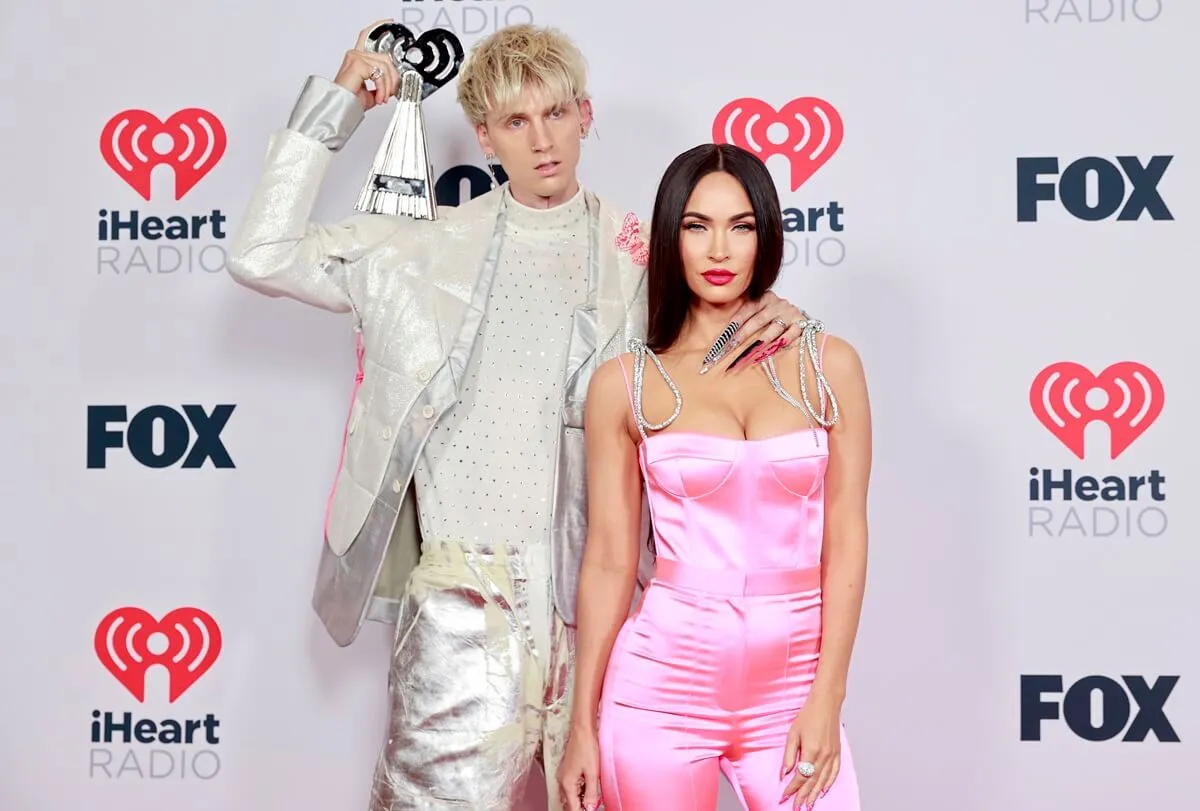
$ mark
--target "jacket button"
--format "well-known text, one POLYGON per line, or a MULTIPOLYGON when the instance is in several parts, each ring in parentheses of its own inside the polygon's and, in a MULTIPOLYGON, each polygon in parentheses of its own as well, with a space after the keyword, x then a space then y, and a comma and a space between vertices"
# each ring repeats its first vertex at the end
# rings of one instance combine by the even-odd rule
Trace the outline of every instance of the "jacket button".
POLYGON ((418 375, 420 382, 424 383, 428 382, 431 378, 431 372, 427 368, 421 370, 418 375))
POLYGON ((435 410, 431 405, 426 405, 422 410, 422 414, 426 419, 430 419, 434 416, 435 410))
POLYGON ((399 494, 402 490, 402 483, 397 479, 393 479, 392 486, 393 492, 399 494))
POLYGON ((388 426, 382 429, 381 435, 385 440, 390 439, 392 435, 392 431, 388 426))

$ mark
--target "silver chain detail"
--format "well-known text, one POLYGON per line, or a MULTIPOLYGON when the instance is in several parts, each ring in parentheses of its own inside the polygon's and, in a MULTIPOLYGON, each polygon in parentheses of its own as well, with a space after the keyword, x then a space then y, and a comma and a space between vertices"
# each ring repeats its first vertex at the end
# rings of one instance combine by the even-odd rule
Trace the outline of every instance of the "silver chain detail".
MULTIPOLYGON (((802 330, 799 342, 799 363, 801 400, 797 400, 784 388, 779 379, 773 357, 768 358, 762 365, 773 388, 781 399, 804 413, 813 432, 814 440, 818 440, 816 424, 828 429, 839 421, 839 409, 837 400, 823 372, 820 348, 817 343, 817 336, 825 331, 823 322, 809 318, 799 324, 802 330), (812 404, 807 385, 806 356, 812 365, 818 390, 819 410, 812 404), (828 420, 825 416, 827 409, 833 410, 828 420)), ((648 430, 659 431, 671 425, 680 415, 682 408, 681 392, 669 375, 657 355, 639 338, 629 340, 629 348, 634 356, 633 384, 634 416, 641 435, 645 438, 648 430), (661 423, 654 424, 647 421, 643 412, 643 381, 647 355, 652 360, 671 391, 675 401, 673 413, 661 423)))
POLYGON ((680 415, 682 407, 682 399, 680 391, 668 374, 660 360, 641 339, 635 338, 629 340, 629 347, 634 356, 633 388, 634 402, 634 416, 641 434, 645 439, 647 430, 661 430, 672 424, 680 415), (647 354, 651 358, 673 394, 675 402, 673 413, 664 421, 658 424, 649 423, 644 416, 642 399, 644 371, 647 354))
POLYGON ((839 410, 836 398, 823 372, 820 349, 817 344, 817 335, 824 332, 824 323, 810 318, 801 325, 802 332, 799 344, 799 371, 801 398, 803 402, 798 401, 784 389, 779 380, 773 357, 768 358, 764 366, 772 386, 780 397, 791 405, 805 413, 811 424, 815 422, 828 429, 838 422, 839 410), (821 409, 814 408, 808 392, 805 355, 812 363, 821 409), (828 407, 832 408, 832 416, 828 419, 824 418, 828 407))

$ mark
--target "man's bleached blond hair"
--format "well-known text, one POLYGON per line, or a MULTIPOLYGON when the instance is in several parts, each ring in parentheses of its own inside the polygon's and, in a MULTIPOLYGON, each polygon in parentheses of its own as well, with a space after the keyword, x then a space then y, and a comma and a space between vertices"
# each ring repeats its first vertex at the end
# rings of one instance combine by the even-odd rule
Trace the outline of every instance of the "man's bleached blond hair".
POLYGON ((489 111, 503 115, 513 110, 526 86, 539 86, 554 103, 561 104, 586 100, 586 62, 576 45, 558 29, 521 24, 503 28, 477 43, 471 50, 459 74, 457 86, 457 99, 468 119, 475 125, 484 124, 489 111))

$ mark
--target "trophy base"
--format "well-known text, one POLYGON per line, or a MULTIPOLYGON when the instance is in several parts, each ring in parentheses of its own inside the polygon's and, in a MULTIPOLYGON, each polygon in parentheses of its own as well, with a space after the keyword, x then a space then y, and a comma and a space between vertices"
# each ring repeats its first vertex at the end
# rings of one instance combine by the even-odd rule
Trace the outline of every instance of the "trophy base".
POLYGON ((380 214, 433 220, 437 218, 437 206, 427 180, 376 174, 364 189, 355 207, 359 211, 366 213, 380 214))

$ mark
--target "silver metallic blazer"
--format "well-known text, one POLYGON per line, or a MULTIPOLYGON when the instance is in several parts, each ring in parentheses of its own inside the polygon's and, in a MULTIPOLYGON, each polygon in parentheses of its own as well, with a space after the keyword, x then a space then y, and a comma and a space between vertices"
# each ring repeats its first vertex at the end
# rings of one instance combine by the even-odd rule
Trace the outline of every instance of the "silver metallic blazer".
MULTIPOLYGON (((310 76, 286 128, 271 135, 264 167, 230 248, 227 267, 236 282, 271 297, 288 297, 332 312, 353 314, 363 349, 361 381, 352 399, 342 456, 327 521, 312 604, 333 639, 341 646, 352 644, 365 619, 394 622, 401 592, 421 554, 412 478, 415 465, 436 421, 454 404, 484 315, 504 234, 504 200, 500 188, 457 207, 439 207, 438 221, 361 214, 327 226, 309 221, 324 176, 335 155, 362 119, 362 110, 353 94, 325 80, 310 76)), ((630 337, 644 337, 646 313, 643 224, 585 192, 589 221, 589 293, 587 303, 575 310, 564 379, 561 432, 558 439, 551 536, 555 607, 567 624, 575 624, 575 598, 587 528, 587 509, 583 429, 584 402, 592 373, 601 364, 625 350, 630 337)))

